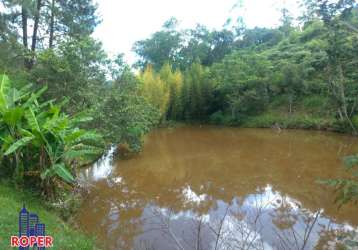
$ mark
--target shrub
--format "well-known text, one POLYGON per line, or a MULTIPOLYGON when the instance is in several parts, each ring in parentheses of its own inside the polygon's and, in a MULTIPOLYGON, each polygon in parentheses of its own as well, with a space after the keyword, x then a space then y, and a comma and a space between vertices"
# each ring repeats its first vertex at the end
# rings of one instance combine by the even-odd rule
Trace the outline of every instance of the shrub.
POLYGON ((285 115, 273 113, 265 113, 256 117, 251 117, 245 121, 243 125, 246 127, 252 127, 269 128, 274 126, 278 126, 281 128, 286 128, 315 129, 323 129, 331 126, 330 121, 320 118, 313 117, 311 116, 298 114, 292 115, 285 115))
POLYGON ((335 188, 337 194, 336 201, 340 206, 349 202, 357 204, 358 202, 358 174, 357 170, 358 164, 358 155, 345 156, 343 160, 346 170, 351 171, 351 178, 332 179, 326 180, 321 180, 320 183, 330 186, 335 188))
POLYGON ((352 122, 355 128, 358 129, 358 115, 356 115, 352 117, 352 122))
POLYGON ((314 95, 314 96, 307 97, 302 100, 302 105, 304 110, 305 110, 312 113, 321 114, 327 110, 328 99, 327 97, 323 97, 318 95, 314 95))
POLYGON ((103 152, 103 146, 101 136, 92 131, 83 130, 78 127, 82 122, 91 120, 91 118, 80 116, 74 116, 70 117, 62 112, 60 105, 56 105, 51 101, 42 103, 38 100, 41 95, 46 89, 44 88, 36 92, 30 92, 31 85, 28 85, 21 89, 13 88, 9 79, 6 75, 0 75, 0 139, 2 143, 0 150, 1 171, 3 169, 12 176, 17 183, 22 183, 27 180, 32 181, 42 189, 44 193, 50 198, 55 198, 57 187, 65 187, 73 184, 75 180, 72 173, 74 172, 73 167, 77 164, 90 161, 103 152))
POLYGON ((128 144, 131 151, 136 152, 140 151, 143 143, 143 136, 150 131, 150 129, 158 124, 161 117, 162 117, 159 109, 150 104, 144 97, 139 94, 140 90, 134 81, 131 85, 120 85, 114 84, 104 89, 104 95, 101 101, 94 106, 92 113, 95 118, 92 126, 100 129, 107 142, 118 144, 128 144))
POLYGON ((212 114, 209 118, 209 122, 213 124, 228 125, 233 125, 239 123, 235 121, 231 116, 226 114, 220 110, 212 114))

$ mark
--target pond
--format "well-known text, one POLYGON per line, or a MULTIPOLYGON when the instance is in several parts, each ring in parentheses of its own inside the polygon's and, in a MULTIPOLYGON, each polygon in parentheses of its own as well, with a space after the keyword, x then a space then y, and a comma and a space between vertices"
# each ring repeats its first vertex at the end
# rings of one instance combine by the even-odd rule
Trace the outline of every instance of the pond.
POLYGON ((147 136, 142 153, 127 159, 116 159, 112 150, 92 167, 84 170, 79 174, 81 181, 88 185, 89 192, 76 219, 80 227, 85 231, 97 237, 101 247, 105 249, 335 249, 340 240, 355 236, 358 231, 358 207, 353 205, 346 205, 339 209, 334 202, 334 194, 331 189, 316 183, 320 179, 326 179, 347 176, 342 163, 342 157, 358 152, 358 139, 350 136, 325 132, 289 130, 226 128, 210 126, 186 126, 174 129, 157 129, 147 136))

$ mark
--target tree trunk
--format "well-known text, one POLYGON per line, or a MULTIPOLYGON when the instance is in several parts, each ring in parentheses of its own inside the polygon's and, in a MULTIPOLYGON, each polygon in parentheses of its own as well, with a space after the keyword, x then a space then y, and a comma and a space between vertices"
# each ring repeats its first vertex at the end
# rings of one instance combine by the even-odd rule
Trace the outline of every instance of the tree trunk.
POLYGON ((24 62, 24 66, 27 68, 29 68, 29 61, 27 57, 28 41, 27 25, 28 13, 26 8, 23 2, 21 10, 22 26, 22 37, 23 45, 25 49, 24 62))
POLYGON ((336 67, 334 71, 333 72, 333 77, 331 77, 330 82, 331 88, 332 86, 332 91, 338 103, 339 114, 341 118, 342 118, 347 121, 352 130, 356 135, 357 131, 353 123, 352 122, 348 113, 347 103, 345 93, 344 78, 342 66, 340 62, 337 62, 337 65, 333 65, 332 68, 336 67))
POLYGON ((39 23, 40 16, 41 4, 41 0, 37 0, 37 7, 36 12, 34 18, 34 25, 32 39, 31 51, 33 52, 32 58, 30 64, 30 69, 31 69, 34 63, 34 53, 36 49, 37 39, 37 35, 39 23))
POLYGON ((55 12, 54 14, 55 10, 55 0, 52 0, 51 6, 51 10, 50 25, 50 30, 49 43, 49 47, 50 49, 53 48, 54 32, 54 24, 55 12))
POLYGON ((344 83, 344 79, 343 72, 341 64, 339 64, 338 67, 338 71, 340 82, 339 86, 340 88, 339 92, 340 92, 341 105, 341 109, 344 116, 347 121, 355 134, 357 133, 356 129, 350 118, 348 114, 347 102, 346 101, 344 83))
POLYGON ((337 111, 339 116, 340 121, 344 121, 344 117, 343 116, 340 108, 339 107, 337 111))
POLYGON ((41 0, 37 0, 37 8, 34 19, 34 26, 33 31, 32 42, 31 51, 33 51, 33 53, 36 49, 37 38, 37 34, 39 22, 40 14, 41 4, 41 0))
POLYGON ((28 41, 27 30, 27 11, 24 5, 22 5, 22 10, 21 14, 22 18, 22 26, 23 40, 22 38, 23 42, 23 46, 25 47, 26 50, 28 47, 28 43, 27 39, 28 41))

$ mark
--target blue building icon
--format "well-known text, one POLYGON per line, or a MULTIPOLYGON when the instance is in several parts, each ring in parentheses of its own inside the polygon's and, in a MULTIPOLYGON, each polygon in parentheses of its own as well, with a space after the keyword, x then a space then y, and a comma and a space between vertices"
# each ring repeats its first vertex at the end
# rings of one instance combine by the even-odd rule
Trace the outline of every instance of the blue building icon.
MULTIPOLYGON (((26 209, 24 205, 19 214, 19 237, 24 236, 29 236, 29 213, 26 209)), ((27 250, 30 248, 28 247, 19 247, 19 250, 27 250)))
MULTIPOLYGON (((45 236, 45 225, 46 224, 40 223, 38 215, 34 213, 29 213, 25 207, 25 204, 19 213, 19 237, 24 236, 28 236, 26 237, 33 236, 45 236)), ((33 249, 43 250, 46 247, 40 247, 34 246, 33 249)), ((28 250, 31 248, 27 247, 19 247, 19 250, 28 250)))
MULTIPOLYGON (((34 236, 45 236, 45 224, 39 223, 38 222, 35 226, 35 233, 36 235, 34 236)), ((42 250, 46 248, 44 247, 38 247, 38 250, 42 250)))
POLYGON ((39 223, 39 219, 37 215, 33 213, 30 213, 29 216, 29 236, 36 236, 36 230, 35 225, 39 223))

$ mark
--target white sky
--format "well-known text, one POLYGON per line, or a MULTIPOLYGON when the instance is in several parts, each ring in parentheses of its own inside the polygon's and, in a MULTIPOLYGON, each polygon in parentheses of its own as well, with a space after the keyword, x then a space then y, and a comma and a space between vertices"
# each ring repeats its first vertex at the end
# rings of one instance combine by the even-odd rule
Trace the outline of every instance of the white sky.
POLYGON ((135 55, 131 50, 135 41, 147 38, 153 33, 159 30, 164 22, 173 16, 180 20, 180 29, 193 28, 199 23, 204 25, 212 29, 220 29, 228 18, 232 17, 234 21, 240 15, 244 18, 245 24, 250 28, 257 26, 262 27, 271 27, 276 26, 279 22, 280 14, 279 10, 282 6, 286 6, 294 16, 299 16, 298 0, 243 0, 243 6, 239 9, 231 9, 239 0, 96 0, 99 5, 98 14, 101 16, 102 22, 95 30, 94 37, 102 41, 105 49, 111 55, 121 53, 125 53, 125 59, 130 63, 135 62, 135 55))

